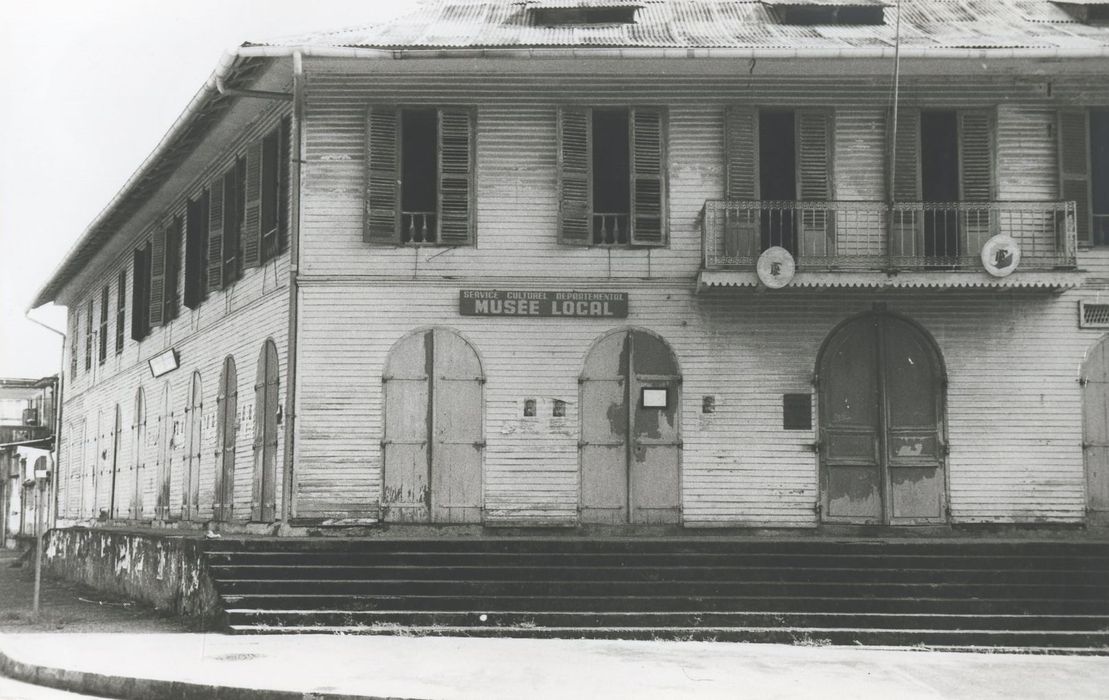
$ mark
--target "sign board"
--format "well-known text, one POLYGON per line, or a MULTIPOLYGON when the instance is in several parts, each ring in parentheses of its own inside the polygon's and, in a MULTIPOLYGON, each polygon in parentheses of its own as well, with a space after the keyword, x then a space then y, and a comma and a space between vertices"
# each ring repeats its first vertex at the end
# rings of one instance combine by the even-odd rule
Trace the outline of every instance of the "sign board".
POLYGON ((149 366, 152 376, 156 378, 176 369, 179 365, 178 358, 175 349, 172 348, 152 357, 149 361, 149 366))
POLYGON ((628 314, 628 294, 623 292, 540 291, 485 290, 460 290, 459 311, 462 316, 534 317, 549 318, 568 317, 575 318, 626 318, 628 314))

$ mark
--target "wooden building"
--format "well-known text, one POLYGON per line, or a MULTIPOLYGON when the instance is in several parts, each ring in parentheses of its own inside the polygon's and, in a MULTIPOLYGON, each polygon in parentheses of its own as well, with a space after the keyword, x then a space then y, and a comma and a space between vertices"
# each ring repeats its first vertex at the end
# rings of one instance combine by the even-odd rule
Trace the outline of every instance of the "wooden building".
POLYGON ((377 26, 242 46, 223 61, 152 155, 82 237, 36 299, 70 308, 59 492, 61 524, 125 521, 270 532, 395 522, 533 527, 817 528, 825 524, 958 525, 981 523, 1096 525, 1109 508, 1109 47, 1108 4, 1083 0, 913 0, 897 12, 880 0, 518 2, 434 0, 405 18, 377 26))

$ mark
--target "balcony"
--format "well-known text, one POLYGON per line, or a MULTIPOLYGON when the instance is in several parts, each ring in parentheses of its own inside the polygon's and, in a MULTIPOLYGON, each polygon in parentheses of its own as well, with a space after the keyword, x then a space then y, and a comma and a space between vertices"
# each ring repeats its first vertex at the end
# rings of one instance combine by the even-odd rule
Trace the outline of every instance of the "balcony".
POLYGON ((755 286, 755 263, 762 251, 771 246, 782 246, 794 254, 797 270, 793 286, 1073 286, 1076 267, 1076 222, 1074 202, 1032 202, 894 203, 863 201, 800 202, 796 201, 732 201, 708 200, 702 209, 703 257, 702 286, 755 286), (1002 233, 1011 236, 1022 250, 1019 265, 1009 278, 993 278, 985 272, 981 260, 981 248, 992 236, 1002 233))

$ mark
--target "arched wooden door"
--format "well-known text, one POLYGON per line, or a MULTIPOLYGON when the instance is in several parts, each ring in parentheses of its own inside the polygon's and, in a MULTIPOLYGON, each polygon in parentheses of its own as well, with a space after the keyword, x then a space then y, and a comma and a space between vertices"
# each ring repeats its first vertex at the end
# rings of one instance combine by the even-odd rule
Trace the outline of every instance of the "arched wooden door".
POLYGON ((172 468, 174 429, 170 384, 166 381, 163 386, 156 432, 157 449, 156 490, 155 518, 166 520, 170 518, 170 488, 172 480, 172 468))
POLYGON ((144 390, 140 387, 136 393, 134 412, 134 423, 132 427, 132 437, 133 441, 132 454, 132 464, 133 476, 131 486, 131 497, 128 510, 130 518, 141 519, 143 512, 143 478, 147 454, 147 440, 146 425, 147 419, 144 390))
POLYGON ((238 423, 237 416, 237 371, 233 356, 226 356, 223 366, 217 397, 216 447, 215 460, 216 465, 214 486, 213 519, 217 521, 230 522, 233 516, 236 444, 238 423))
POLYGON ((109 448, 107 452, 100 452, 104 462, 110 487, 108 495, 107 512, 109 518, 118 518, 117 505, 117 486, 120 482, 118 475, 121 468, 119 456, 122 428, 122 418, 120 406, 117 404, 114 409, 114 417, 113 426, 108 441, 109 448))
POLYGON ((383 453, 383 518, 390 521, 463 523, 480 522, 482 505, 483 399, 484 376, 479 358, 471 345, 451 329, 437 328, 417 332, 401 339, 389 353, 383 377, 385 403, 383 453))
POLYGON ((1082 371, 1084 428, 1083 433, 1084 458, 1087 484, 1087 507, 1092 514, 1103 516, 1109 514, 1109 336, 1098 342, 1090 351, 1084 363, 1082 371))
POLYGON ((200 469, 203 446, 203 423, 202 382, 200 374, 196 372, 191 379, 186 410, 187 438, 185 465, 183 477, 182 518, 186 520, 198 518, 200 469))
POLYGON ((680 523, 680 460, 681 446, 679 428, 681 375, 675 357, 665 341, 645 331, 631 329, 610 333, 598 341, 587 355, 580 383, 581 429, 580 457, 581 467, 581 522, 607 524, 680 523))
POLYGON ((817 365, 820 396, 822 513, 825 521, 840 522, 903 524, 941 522, 946 518, 944 445, 942 425, 944 373, 940 357, 931 340, 915 325, 889 314, 873 313, 851 320, 834 331, 825 344, 817 365))
POLYGON ((255 385, 255 394, 253 456, 254 463, 251 518, 255 521, 272 522, 275 518, 276 506, 276 458, 278 446, 277 420, 279 407, 278 401, 279 373, 277 350, 273 340, 267 340, 263 346, 258 361, 255 385))

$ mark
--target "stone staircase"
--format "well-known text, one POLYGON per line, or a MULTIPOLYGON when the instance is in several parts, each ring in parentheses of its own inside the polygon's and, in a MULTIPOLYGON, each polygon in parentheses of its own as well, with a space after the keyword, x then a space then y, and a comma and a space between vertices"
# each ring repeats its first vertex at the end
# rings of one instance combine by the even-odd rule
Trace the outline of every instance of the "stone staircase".
POLYGON ((666 639, 903 646, 1029 648, 1109 653, 1109 542, 1075 541, 894 540, 685 538, 617 539, 553 538, 394 539, 272 538, 219 540, 206 543, 208 566, 224 603, 229 630, 244 633, 344 632, 523 637, 666 639))

